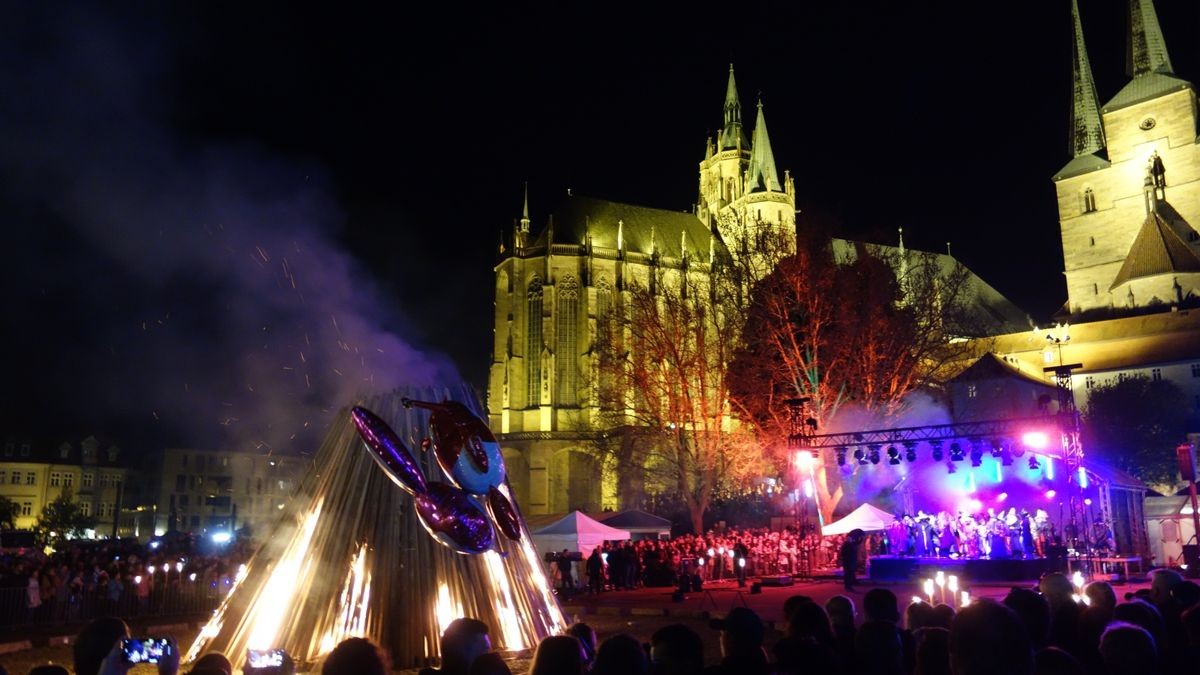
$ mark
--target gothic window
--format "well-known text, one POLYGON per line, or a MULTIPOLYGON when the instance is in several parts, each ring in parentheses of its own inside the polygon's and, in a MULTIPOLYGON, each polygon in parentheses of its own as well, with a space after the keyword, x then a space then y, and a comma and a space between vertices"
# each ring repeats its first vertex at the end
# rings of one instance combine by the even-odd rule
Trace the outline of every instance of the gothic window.
POLYGON ((1089 187, 1084 189, 1083 194, 1083 212, 1088 213, 1097 211, 1094 190, 1089 187))
POLYGON ((527 380, 526 397, 526 403, 527 407, 537 406, 540 402, 540 391, 542 374, 541 369, 541 355, 543 343, 542 329, 543 301, 543 290, 541 280, 535 277, 528 287, 526 344, 525 355, 527 380))
POLYGON ((1151 376, 1153 381, 1158 381, 1162 379, 1162 373, 1161 368, 1153 368, 1151 371, 1151 376))
POLYGON ((1095 385, 1095 381, 1093 376, 1086 376, 1084 384, 1085 384, 1085 389, 1092 389, 1095 385))
POLYGON ((49 485, 52 487, 57 487, 61 485, 61 481, 62 475, 60 472, 50 472, 49 485))
POLYGON ((555 327, 557 366, 558 402, 563 405, 578 405, 578 362, 579 289, 577 280, 572 276, 567 276, 558 283, 556 298, 555 327))
POLYGON ((1200 378, 1200 363, 1192 363, 1191 366, 1191 373, 1193 378, 1200 378))

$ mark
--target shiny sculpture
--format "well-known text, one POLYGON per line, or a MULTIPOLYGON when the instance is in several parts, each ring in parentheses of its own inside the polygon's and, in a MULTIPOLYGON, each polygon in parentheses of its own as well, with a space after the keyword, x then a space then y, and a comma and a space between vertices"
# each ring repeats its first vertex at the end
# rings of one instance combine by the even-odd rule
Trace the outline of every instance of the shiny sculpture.
POLYGON ((439 466, 453 484, 427 481, 413 456, 394 431, 379 417, 364 407, 355 407, 352 412, 353 422, 375 461, 396 484, 412 495, 421 524, 435 540, 459 553, 478 554, 493 549, 495 536, 492 523, 508 538, 515 541, 520 540, 520 523, 514 507, 498 488, 506 478, 499 443, 486 424, 461 403, 451 400, 438 403, 403 399, 405 408, 419 407, 430 411, 429 427, 432 435, 421 443, 424 450, 433 452, 439 466), (484 508, 473 495, 486 496, 491 515, 490 521, 484 508))

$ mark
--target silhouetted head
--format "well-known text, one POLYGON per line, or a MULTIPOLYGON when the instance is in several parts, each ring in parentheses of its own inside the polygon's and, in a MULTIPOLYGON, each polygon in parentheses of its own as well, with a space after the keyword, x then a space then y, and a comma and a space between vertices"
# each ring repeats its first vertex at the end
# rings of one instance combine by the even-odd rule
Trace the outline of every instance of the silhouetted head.
POLYGON ((113 617, 104 617, 92 621, 79 633, 73 646, 74 672, 78 675, 98 675, 101 663, 119 641, 129 637, 129 629, 123 620, 113 617))
POLYGON ((466 673, 475 659, 491 650, 488 625, 480 620, 469 618, 459 618, 452 621, 443 632, 441 642, 442 670, 461 675, 466 673))
POLYGON ((536 649, 533 661, 529 671, 529 675, 582 675, 585 671, 585 664, 583 650, 577 638, 570 636, 548 636, 541 641, 536 649))
POLYGON ((1148 631, 1138 626, 1118 621, 1111 624, 1103 633, 1100 643, 1100 650, 1108 675, 1138 675, 1157 672, 1159 659, 1155 641, 1148 631))
POLYGON ((1028 632, 1015 613, 1007 607, 989 599, 975 600, 957 614, 950 632, 950 660, 952 672, 956 675, 1025 675, 1033 672, 1033 648, 1028 632))
POLYGON ((607 639, 601 644, 597 652, 595 663, 591 671, 592 675, 649 675, 650 667, 649 660, 640 642, 628 634, 618 634, 607 639))
POLYGON ((369 640, 362 638, 348 638, 337 645, 325 659, 321 671, 321 675, 391 675, 391 660, 385 652, 369 640))
POLYGON ((655 675, 698 675, 704 668, 704 646, 700 636, 693 630, 684 624, 671 624, 656 631, 651 638, 651 665, 655 675))
POLYGON ((1013 611, 1025 627, 1034 646, 1039 647, 1047 643, 1051 624, 1051 610, 1047 599, 1042 595, 1031 590, 1020 588, 1013 588, 1004 599, 1003 604, 1013 611))
POLYGON ((895 624, 899 622, 900 618, 897 599, 892 591, 882 588, 874 588, 866 593, 863 599, 863 610, 867 621, 887 621, 895 624))
POLYGON ((233 667, 231 662, 223 653, 214 651, 201 656, 193 665, 192 672, 199 670, 217 670, 227 675, 233 675, 233 667))

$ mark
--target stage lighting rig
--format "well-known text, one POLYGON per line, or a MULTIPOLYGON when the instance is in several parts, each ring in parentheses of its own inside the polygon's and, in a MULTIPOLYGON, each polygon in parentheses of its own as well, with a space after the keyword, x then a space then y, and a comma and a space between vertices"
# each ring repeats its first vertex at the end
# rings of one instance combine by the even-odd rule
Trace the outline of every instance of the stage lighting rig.
POLYGON ((899 465, 900 463, 899 452, 896 447, 893 445, 887 448, 887 453, 890 465, 899 465))
POLYGON ((917 460, 916 443, 912 442, 904 442, 905 452, 905 458, 907 462, 912 463, 917 460))
POLYGON ((980 467, 983 454, 981 449, 977 445, 973 445, 970 454, 971 466, 975 468, 980 467))
POLYGON ((846 462, 847 448, 843 446, 838 446, 835 450, 836 459, 838 466, 844 466, 846 462))
POLYGON ((870 451, 869 456, 870 462, 874 465, 878 465, 881 459, 880 450, 881 449, 879 445, 872 445, 869 447, 870 451))
POLYGON ((1030 455, 1028 461, 1028 465, 1029 469, 1035 471, 1040 469, 1040 464, 1037 459, 1036 455, 1030 455))
POLYGON ((949 448, 950 452, 950 460, 956 462, 964 460, 964 452, 960 443, 956 441, 951 443, 949 448))
POLYGON ((933 441, 930 443, 931 447, 931 451, 932 459, 936 462, 940 462, 944 459, 944 454, 941 441, 933 441))
POLYGON ((855 449, 853 455, 856 461, 861 465, 867 464, 866 456, 864 451, 861 447, 855 449))

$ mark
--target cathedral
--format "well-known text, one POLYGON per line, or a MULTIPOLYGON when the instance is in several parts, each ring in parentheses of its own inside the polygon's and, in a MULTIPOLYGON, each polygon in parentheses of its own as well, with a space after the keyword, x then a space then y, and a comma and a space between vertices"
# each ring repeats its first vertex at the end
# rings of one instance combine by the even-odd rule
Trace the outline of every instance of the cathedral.
MULTIPOLYGON (((706 275, 720 256, 739 257, 754 279, 767 274, 771 258, 752 244, 782 233, 781 241, 793 241, 796 226, 796 188, 788 172, 779 173, 771 146, 762 103, 756 105, 754 126, 748 135, 732 66, 723 103, 723 126, 715 139, 709 138, 699 167, 698 196, 692 212, 680 212, 572 195, 534 232, 527 198, 524 210, 502 250, 495 272, 495 329, 487 401, 491 426, 499 435, 511 483, 523 512, 530 515, 639 507, 644 494, 638 489, 637 467, 605 467, 594 452, 594 440, 606 431, 595 385, 593 348, 599 319, 620 302, 627 283, 641 283, 662 271, 706 275)), ((1028 328, 1028 320, 1020 310, 977 276, 971 274, 967 283, 974 302, 1002 332, 1028 328)), ((842 260, 854 253, 856 243, 834 239, 834 251, 842 260)), ((936 256, 940 269, 951 270, 957 263, 946 254, 936 256)), ((879 247, 907 256, 901 240, 898 247, 879 247)))

